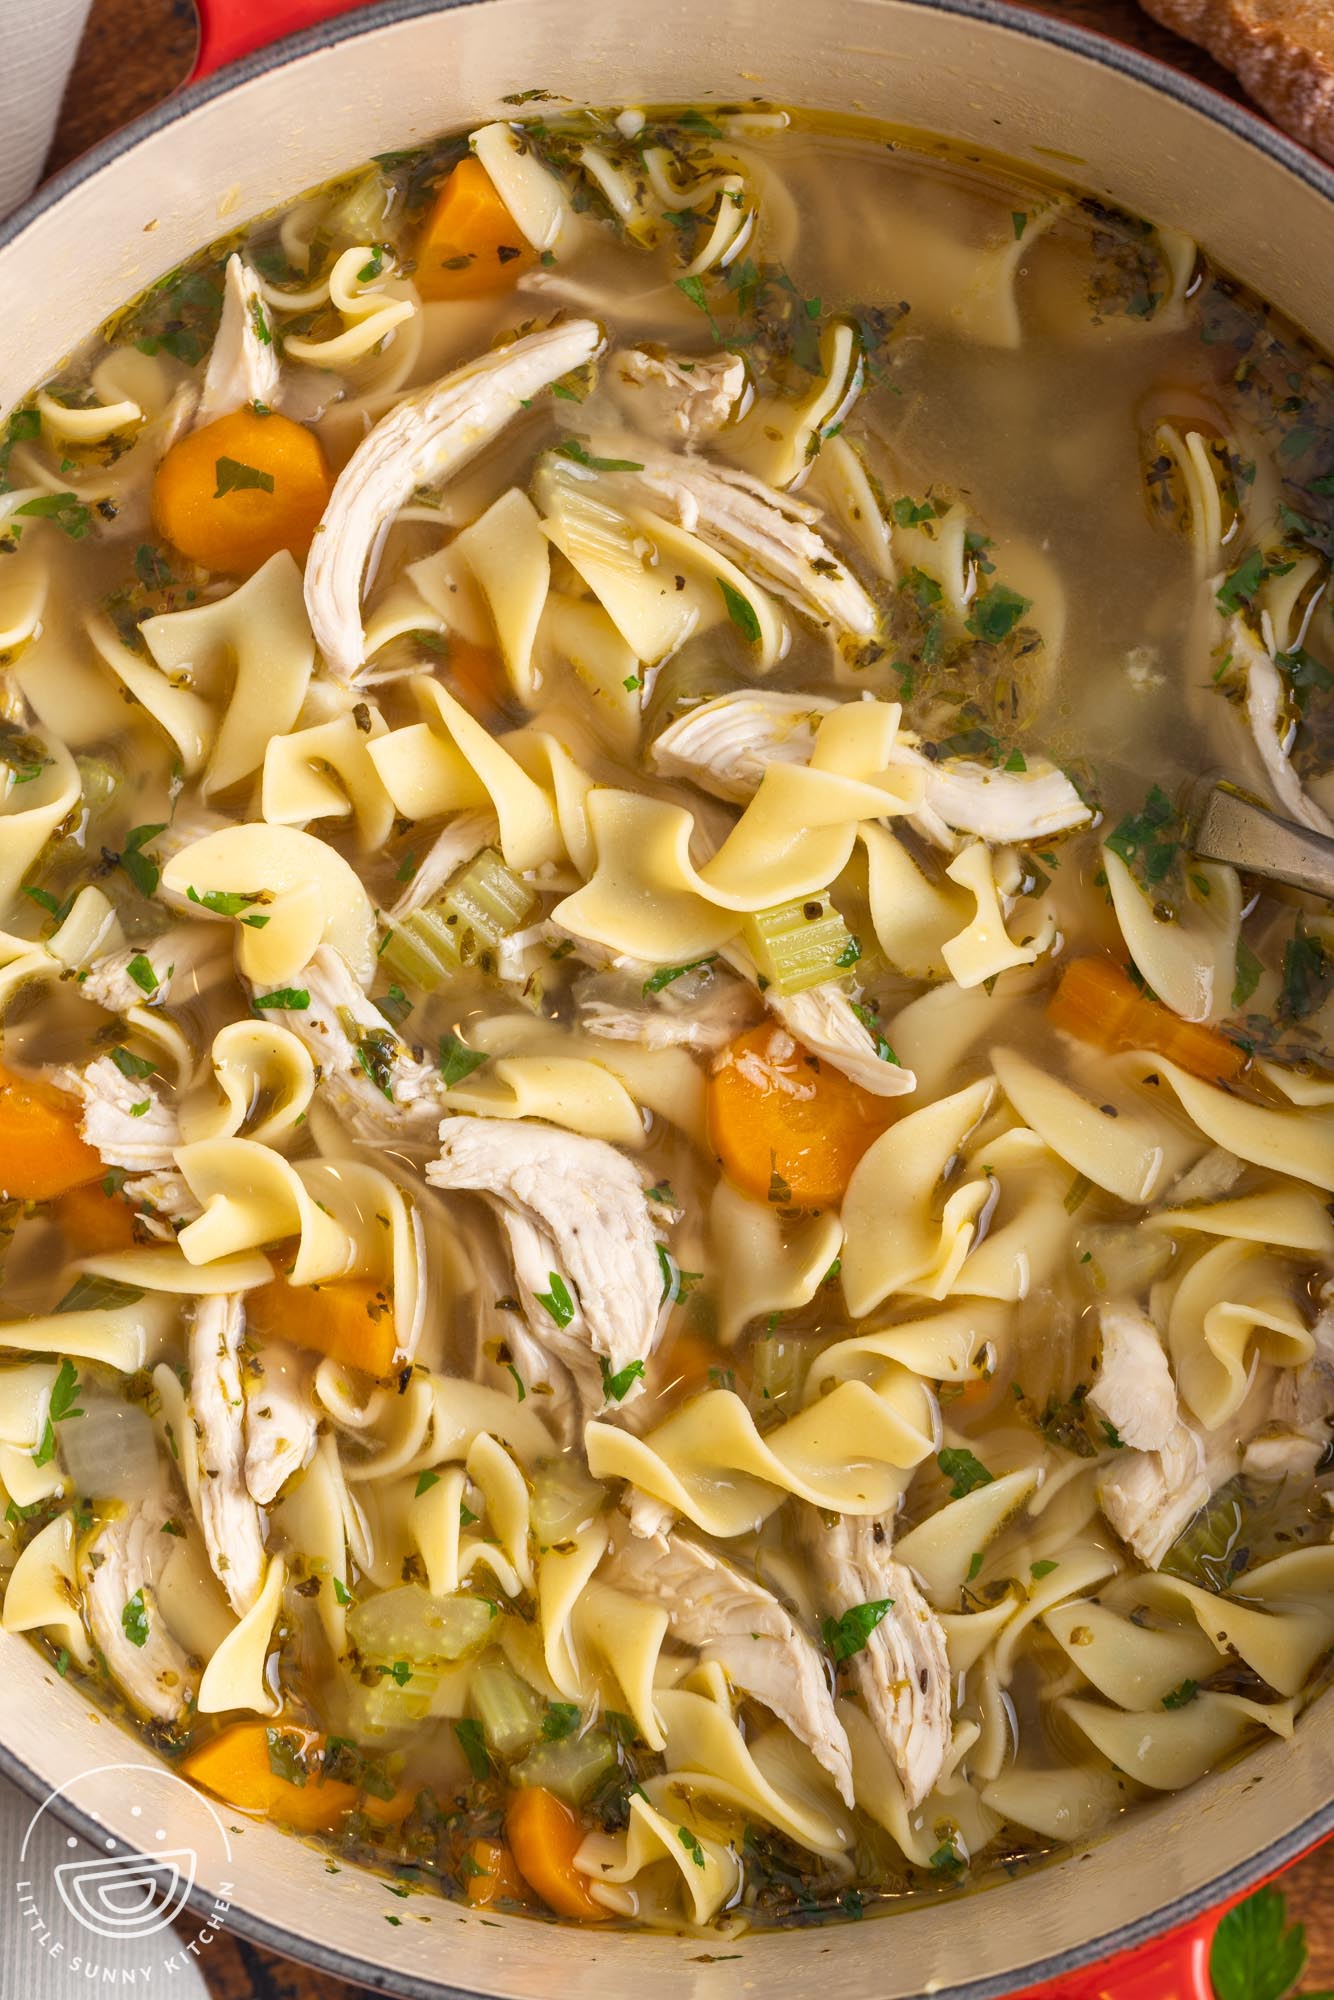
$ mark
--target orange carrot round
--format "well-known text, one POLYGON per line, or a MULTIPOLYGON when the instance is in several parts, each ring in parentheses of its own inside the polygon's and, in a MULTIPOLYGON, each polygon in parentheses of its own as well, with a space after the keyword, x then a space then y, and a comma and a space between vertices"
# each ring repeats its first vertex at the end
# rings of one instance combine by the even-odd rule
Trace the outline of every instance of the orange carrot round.
POLYGON ((1142 993, 1121 968, 1108 958, 1089 956, 1070 962, 1048 1006, 1048 1018, 1057 1029, 1107 1050, 1141 1050, 1154 1052, 1207 1081, 1223 1083, 1237 1080, 1247 1062, 1243 1050, 1210 1028, 1181 1019, 1166 1006, 1142 993))
POLYGON ((240 1811, 260 1814, 302 1831, 332 1831, 346 1812, 356 1809, 383 1826, 397 1824, 412 1810, 413 1794, 401 1786, 388 1801, 362 1791, 355 1783, 321 1777, 326 1739, 318 1732, 296 1725, 245 1722, 233 1725, 190 1751, 180 1766, 185 1775, 240 1811), (304 1772, 305 1784, 294 1783, 283 1774, 289 1760, 271 1755, 270 1731, 293 1753, 289 1761, 293 1772, 304 1772))
POLYGON ((840 1199, 860 1158, 891 1120, 884 1102, 805 1049, 783 1027, 766 1022, 742 1035, 725 1050, 708 1080, 708 1126, 712 1147, 727 1178, 751 1199, 778 1204, 827 1205, 840 1199))
POLYGON ((585 1833, 574 1812, 551 1792, 539 1786, 526 1786, 512 1792, 506 1813, 505 1832, 517 1869, 526 1883, 558 1915, 582 1921, 603 1921, 610 1913, 590 1896, 587 1877, 575 1867, 574 1859, 585 1833))
POLYGON ((246 1294, 247 1327, 260 1336, 283 1339, 379 1377, 391 1373, 396 1349, 396 1331, 388 1292, 371 1278, 350 1277, 312 1286, 294 1286, 281 1277, 246 1294))
POLYGON ((473 1907, 487 1907, 500 1900, 523 1903, 528 1900, 527 1888, 516 1866, 512 1852, 504 1842, 479 1837, 468 1844, 464 1857, 464 1886, 467 1903, 473 1907))
POLYGON ((304 557, 331 493, 331 475, 318 439, 305 427, 275 413, 263 417, 247 406, 183 436, 168 451, 157 470, 152 495, 153 518, 161 535, 187 556, 210 570, 249 576, 280 549, 304 557))
POLYGON ((100 1183, 95 1182, 70 1189, 56 1198, 52 1208, 52 1214, 68 1246, 82 1255, 98 1255, 132 1247, 134 1243, 134 1210, 123 1197, 105 1192, 100 1183))
POLYGON ((535 262, 535 253, 518 229, 483 165, 470 155, 458 163, 441 187, 417 248, 416 289, 427 300, 478 298, 510 289, 521 272, 535 262))
POLYGON ((100 1156, 80 1135, 80 1109, 74 1101, 43 1082, 23 1078, 0 1068, 0 1195, 9 1200, 48 1200, 100 1178, 105 1171, 100 1156))

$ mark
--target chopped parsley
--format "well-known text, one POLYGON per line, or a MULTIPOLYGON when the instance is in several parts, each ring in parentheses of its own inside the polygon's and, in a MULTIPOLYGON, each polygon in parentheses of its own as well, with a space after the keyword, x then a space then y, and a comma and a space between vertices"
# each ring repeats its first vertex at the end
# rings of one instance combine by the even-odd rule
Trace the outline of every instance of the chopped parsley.
POLYGON ((699 959, 679 965, 659 968, 643 982, 642 992, 645 997, 656 994, 688 973, 715 963, 716 954, 710 954, 699 959))
POLYGON ((558 454, 589 469, 599 472, 632 472, 644 470, 644 463, 625 459, 599 457, 590 454, 580 441, 572 437, 566 437, 555 449, 558 454))
POLYGON ((633 1360, 620 1370, 612 1373, 606 1358, 600 1357, 604 1394, 607 1400, 619 1403, 625 1398, 634 1382, 644 1377, 645 1365, 641 1359, 633 1360))
POLYGON ((438 1068, 447 1090, 462 1081, 484 1065, 491 1058, 485 1053, 473 1050, 451 1031, 447 1031, 440 1037, 438 1068))
POLYGON ((579 1727, 582 1712, 578 1704, 570 1702, 549 1701, 542 1719, 541 1730, 543 1739, 549 1741, 560 1741, 572 1735, 579 1727))
POLYGON ((142 1648, 147 1642, 149 1635, 149 1623, 144 1601, 143 1589, 139 1588, 123 1607, 121 1614, 122 1627, 128 1641, 137 1648, 142 1648))
POLYGON ((145 993, 150 995, 157 991, 160 982, 151 962, 144 953, 137 953, 128 962, 125 969, 130 979, 145 993))
POLYGON ((80 501, 72 491, 39 495, 12 510, 14 517, 32 517, 48 519, 71 539, 82 539, 88 534, 91 524, 91 509, 80 501))
POLYGON ((1167 1710, 1179 1710, 1193 1702, 1198 1693, 1198 1683, 1189 1678, 1162 1697, 1162 1707, 1167 1710))
POLYGON ((111 1059, 119 1071, 129 1080, 140 1081, 156 1073, 156 1064, 150 1060, 139 1056, 122 1046, 117 1046, 110 1051, 111 1059))
POLYGON ((55 1454, 55 1424, 82 1416, 84 1411, 74 1404, 80 1387, 74 1363, 66 1356, 61 1362, 50 1392, 47 1413, 39 1442, 32 1455, 34 1464, 39 1467, 50 1463, 55 1454))
POLYGON ((423 1470, 418 1477, 414 1491, 414 1497, 421 1497, 435 1485, 439 1482, 439 1475, 431 1470, 423 1470))
POLYGON ((144 824, 127 832, 118 864, 144 898, 151 898, 155 895, 160 879, 160 867, 156 858, 144 851, 148 844, 166 829, 166 823, 144 824))
POLYGON ((718 576, 717 581, 730 620, 742 637, 752 644, 757 644, 762 636, 759 618, 751 602, 723 578, 718 576))
POLYGON ((703 1869, 706 1864, 706 1858, 701 1844, 697 1836, 689 1829, 682 1825, 677 1827, 677 1835, 695 1865, 703 1869))
POLYGON ((946 1447, 937 1454, 937 1463, 941 1472, 951 1483, 951 1498, 958 1499, 979 1488, 993 1482, 993 1475, 967 1447, 946 1447))
POLYGON ((1151 788, 1141 812, 1125 817, 1108 836, 1106 844, 1131 870, 1143 886, 1153 887, 1164 881, 1171 871, 1180 851, 1183 829, 1179 814, 1169 799, 1157 785, 1151 788))
POLYGON ((542 1305, 558 1327, 566 1327, 574 1318, 576 1306, 565 1280, 558 1272, 552 1271, 549 1275, 549 1293, 535 1295, 538 1303, 542 1305))
POLYGON ((1003 584, 997 583, 976 598, 966 621, 966 629, 975 637, 987 644, 999 644, 1009 637, 1024 615, 1031 607, 1031 601, 1003 584))
POLYGON ((485 1781, 491 1774, 491 1762, 480 1723, 473 1718, 463 1718, 453 1723, 454 1732, 468 1762, 474 1780, 480 1783, 485 1781))
POLYGON ((836 1619, 828 1616, 822 1620, 821 1637, 836 1663, 841 1663, 861 1652, 866 1646, 871 1635, 894 1605, 895 1600, 889 1597, 849 1607, 836 1619))
POLYGON ((217 484, 213 497, 217 500, 234 491, 256 490, 271 494, 275 491, 275 480, 273 474, 225 456, 217 459, 215 465, 217 484))
POLYGON ((256 996, 253 1003, 254 1007, 259 1010, 304 1011, 310 1007, 310 996, 307 989, 288 987, 274 990, 264 995, 256 996))

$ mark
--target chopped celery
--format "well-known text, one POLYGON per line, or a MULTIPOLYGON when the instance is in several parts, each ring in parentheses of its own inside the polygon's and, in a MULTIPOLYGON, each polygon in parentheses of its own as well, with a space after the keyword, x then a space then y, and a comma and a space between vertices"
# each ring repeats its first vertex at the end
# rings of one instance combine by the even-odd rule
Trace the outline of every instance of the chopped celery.
POLYGON ((551 1548, 570 1542, 580 1529, 600 1512, 606 1501, 606 1492, 572 1458, 563 1457, 539 1464, 532 1481, 531 1521, 539 1548, 551 1548))
POLYGON ((826 896, 813 896, 752 914, 743 925, 743 935, 763 980, 785 996, 839 977, 856 963, 860 949, 826 896))
POLYGON ((445 979, 472 964, 491 971, 490 957, 499 941, 520 929, 537 901, 535 892, 507 867, 497 851, 488 847, 453 877, 442 893, 391 928, 380 955, 384 966, 410 983, 433 992, 445 979))
POLYGON ((335 199, 322 220, 322 232, 338 243, 374 245, 383 234, 391 196, 379 170, 370 170, 360 176, 335 199))
POLYGON ((771 1331, 755 1339, 752 1348, 752 1381, 751 1402, 757 1415, 769 1411, 795 1408, 806 1378, 811 1358, 810 1343, 771 1331))
POLYGON ((1170 1547, 1159 1568, 1217 1593, 1227 1592, 1237 1574, 1246 1568, 1251 1557, 1246 1530, 1248 1515, 1253 1511, 1247 1482, 1236 1477, 1220 1488, 1170 1547))
POLYGON ((502 1661, 485 1660, 475 1668, 471 1685, 471 1702, 484 1734, 488 1748, 494 1756, 507 1761, 532 1748, 542 1735, 543 1705, 536 1693, 502 1661))
POLYGON ((480 1646, 488 1636, 494 1614, 492 1606, 482 1598, 469 1595, 435 1596, 418 1584, 408 1582, 360 1601, 348 1616, 348 1631, 352 1642, 368 1661, 380 1663, 405 1659, 418 1668, 429 1663, 455 1661, 480 1646))
POLYGON ((582 1805, 617 1767, 617 1755, 611 1739, 603 1730, 593 1729, 583 1735, 540 1743, 522 1763, 515 1767, 511 1775, 515 1784, 544 1787, 575 1808, 582 1805))

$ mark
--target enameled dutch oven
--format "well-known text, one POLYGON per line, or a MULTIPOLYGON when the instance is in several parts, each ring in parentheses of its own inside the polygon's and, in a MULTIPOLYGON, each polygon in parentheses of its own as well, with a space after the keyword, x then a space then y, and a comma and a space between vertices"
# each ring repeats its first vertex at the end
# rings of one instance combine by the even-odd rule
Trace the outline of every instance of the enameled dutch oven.
MULTIPOLYGON (((435 0, 204 0, 201 62, 191 87, 66 172, 0 229, 0 414, 109 313, 210 238, 377 153, 503 114, 506 93, 536 85, 592 105, 753 96, 870 115, 996 149, 1189 234, 1334 350, 1334 172, 1236 104, 1126 47, 982 0, 435 0)), ((1208 1940, 1220 1909, 1334 1831, 1334 1699, 1325 1698, 1287 1742, 1275 1740, 1184 1794, 1144 1805, 1122 1827, 1003 1888, 857 1924, 746 1937, 711 1953, 697 1940, 550 1927, 520 1918, 490 1921, 442 1902, 393 1905, 411 1915, 388 1929, 384 1885, 348 1869, 331 1876, 320 1852, 265 1825, 232 1826, 230 1861, 202 1861, 191 1902, 203 1912, 230 1881, 230 1928, 339 1977, 425 2000, 478 1995, 591 2000, 807 2000, 818 1991, 846 2000, 1002 2000, 1209 2000, 1208 1940)), ((89 1771, 66 1818, 89 1838, 109 1832, 129 1846, 175 1783, 144 1774, 128 1787, 116 1761, 144 1754, 20 1640, 0 1633, 0 1770, 38 1797, 89 1771)))

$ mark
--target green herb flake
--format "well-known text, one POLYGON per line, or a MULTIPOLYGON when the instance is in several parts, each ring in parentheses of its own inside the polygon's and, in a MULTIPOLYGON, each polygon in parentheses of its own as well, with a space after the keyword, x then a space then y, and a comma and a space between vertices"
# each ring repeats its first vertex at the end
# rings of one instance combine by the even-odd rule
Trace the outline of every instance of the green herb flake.
POLYGON ((1198 1693, 1198 1683, 1189 1677, 1178 1686, 1162 1697, 1162 1707, 1166 1710, 1172 1711, 1184 1708, 1194 1701, 1198 1693))
POLYGON ((332 1581, 335 1598, 338 1604, 343 1607, 349 1606, 352 1602, 352 1596, 341 1579, 334 1577, 332 1581))
POLYGON ((994 1476, 967 1447, 946 1447, 937 1454, 937 1463, 941 1472, 951 1483, 951 1498, 959 1499, 971 1492, 992 1482, 994 1476))
POLYGON ((643 982, 642 992, 645 997, 658 993, 690 972, 714 964, 716 955, 712 954, 705 957, 679 965, 659 968, 643 982))
POLYGON ((625 459, 606 458, 590 455, 585 447, 575 438, 568 437, 555 447, 556 453, 597 472, 634 472, 644 470, 644 463, 625 459))
POLYGON ((137 953, 128 962, 125 969, 131 980, 145 993, 150 995, 157 991, 160 982, 151 962, 144 953, 137 953))
POLYGON ((974 636, 987 644, 1000 644, 1008 637, 1031 606, 1031 601, 1000 583, 993 585, 976 599, 966 621, 966 629, 974 636))
POLYGON ((1043 1559, 1030 1564, 1030 1574, 1035 1583, 1042 1580, 1056 1570, 1059 1566, 1057 1561, 1049 1559, 1043 1559))
POLYGON ((1244 939, 1239 937, 1236 948, 1234 982, 1231 999, 1232 1009, 1239 1009, 1249 1000, 1255 991, 1264 970, 1262 963, 1248 945, 1244 939))
POLYGON ((579 1728, 582 1712, 578 1704, 570 1702, 549 1701, 542 1719, 541 1732, 545 1741, 559 1741, 568 1738, 579 1728))
POLYGON ((604 1394, 606 1401, 620 1403, 625 1397, 635 1382, 645 1376, 645 1363, 638 1358, 613 1374, 605 1357, 599 1357, 601 1369, 604 1394))
POLYGON ((439 1482, 439 1475, 428 1469, 421 1472, 418 1477, 415 1488, 414 1497, 421 1497, 439 1482))
POLYGON ((160 879, 160 867, 156 858, 144 851, 148 844, 166 829, 166 822, 138 826, 127 833, 119 859, 119 865, 145 899, 155 895, 160 879))
POLYGON ((849 1607, 836 1619, 827 1616, 821 1623, 821 1637, 836 1663, 841 1663, 864 1650, 871 1635, 894 1605, 895 1599, 887 1597, 849 1607))
POLYGON ((473 1050, 451 1031, 447 1031, 440 1037, 438 1068, 446 1089, 450 1089, 490 1061, 489 1054, 473 1050))
POLYGON ((149 1636, 149 1622, 141 1587, 122 1608, 121 1617, 122 1628, 128 1641, 137 1648, 144 1648, 149 1636))
POLYGON ((677 1833, 679 1840, 690 1856, 693 1863, 703 1869, 706 1864, 706 1858, 701 1844, 697 1836, 689 1829, 684 1826, 678 1826, 677 1833))
POLYGON ((542 1305, 558 1327, 564 1328, 573 1320, 576 1309, 574 1300, 564 1279, 558 1272, 552 1271, 549 1275, 549 1293, 535 1295, 538 1303, 542 1305))
POLYGON ((76 1277, 69 1289, 55 1306, 54 1311, 59 1314, 75 1312, 118 1310, 139 1302, 144 1296, 144 1290, 111 1278, 83 1273, 76 1277))
POLYGON ((761 637, 761 628, 758 616, 751 602, 723 578, 718 576, 717 582, 732 624, 748 643, 757 644, 761 637))
POLYGON ((474 1780, 480 1784, 491 1775, 491 1762, 480 1723, 473 1718, 463 1718, 453 1723, 454 1732, 467 1760, 474 1780))
POLYGON ((139 1056, 122 1046, 117 1046, 110 1051, 111 1059, 119 1071, 129 1080, 142 1080, 156 1073, 156 1064, 150 1060, 139 1056))
POLYGON ((310 1007, 310 996, 307 989, 287 987, 274 990, 264 995, 255 997, 253 1004, 257 1010, 304 1011, 310 1007))
POLYGON ((90 508, 79 501, 73 491, 38 495, 14 509, 14 517, 35 517, 49 520, 72 540, 83 539, 89 532, 92 517, 90 508))
POLYGON ((226 456, 216 459, 215 466, 217 485, 213 497, 217 500, 234 491, 256 490, 271 494, 275 491, 274 475, 226 456))

